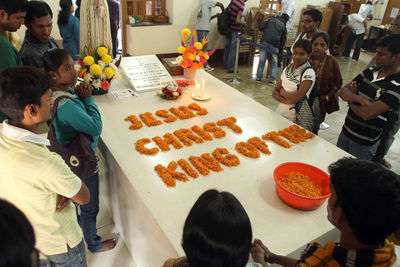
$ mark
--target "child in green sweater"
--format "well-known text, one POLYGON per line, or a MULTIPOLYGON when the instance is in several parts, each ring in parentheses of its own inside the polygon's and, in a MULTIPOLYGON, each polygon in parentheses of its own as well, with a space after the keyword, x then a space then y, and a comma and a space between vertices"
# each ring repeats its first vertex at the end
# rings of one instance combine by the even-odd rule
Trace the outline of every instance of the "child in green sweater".
MULTIPOLYGON (((102 123, 100 113, 92 95, 91 86, 86 83, 82 83, 76 86, 77 78, 77 74, 74 68, 74 62, 71 55, 65 50, 61 49, 53 49, 43 54, 43 64, 45 71, 49 73, 53 79, 52 96, 51 105, 59 96, 68 96, 74 99, 62 99, 59 103, 57 110, 56 116, 53 123, 57 140, 62 145, 66 145, 72 142, 79 132, 83 133, 89 136, 93 150, 96 151, 98 140, 102 130, 102 123)), ((87 177, 80 177, 85 183, 89 189, 91 196, 90 202, 85 205, 80 205, 80 215, 78 215, 78 222, 82 228, 85 240, 88 245, 89 251, 93 252, 106 251, 115 247, 116 243, 116 239, 111 239, 104 241, 97 235, 96 222, 96 217, 99 211, 99 182, 98 169, 93 174, 87 177)))

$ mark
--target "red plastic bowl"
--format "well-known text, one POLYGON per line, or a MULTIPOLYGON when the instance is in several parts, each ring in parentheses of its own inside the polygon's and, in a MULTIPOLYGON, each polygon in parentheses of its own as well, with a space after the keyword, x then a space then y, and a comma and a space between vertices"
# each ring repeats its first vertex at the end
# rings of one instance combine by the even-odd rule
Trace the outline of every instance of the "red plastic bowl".
POLYGON ((313 210, 317 208, 323 204, 326 199, 330 196, 330 190, 329 186, 330 180, 330 176, 325 172, 311 165, 303 163, 297 162, 289 162, 278 165, 273 172, 276 187, 276 191, 280 199, 288 205, 297 209, 304 210, 313 210), (304 175, 309 176, 311 181, 321 187, 323 191, 323 196, 319 198, 312 198, 303 196, 293 193, 284 187, 279 183, 279 179, 285 176, 291 172, 298 172, 304 175))

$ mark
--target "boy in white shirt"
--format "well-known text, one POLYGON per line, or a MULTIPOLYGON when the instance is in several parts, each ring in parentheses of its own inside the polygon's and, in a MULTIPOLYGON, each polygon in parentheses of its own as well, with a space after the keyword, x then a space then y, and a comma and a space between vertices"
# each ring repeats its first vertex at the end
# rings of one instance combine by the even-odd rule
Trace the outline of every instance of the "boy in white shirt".
POLYGON ((347 21, 348 19, 347 25, 352 29, 352 33, 351 34, 348 38, 346 42, 345 48, 343 52, 342 56, 347 57, 349 57, 351 49, 353 45, 354 41, 356 42, 354 52, 352 57, 352 61, 357 61, 359 58, 362 44, 365 33, 367 27, 365 19, 360 15, 356 13, 353 13, 348 16, 347 21))
POLYGON ((82 231, 78 224, 74 205, 70 200, 80 204, 86 204, 90 198, 90 194, 86 186, 70 169, 58 154, 50 152, 46 146, 50 144, 49 140, 37 134, 39 124, 48 120, 50 116, 51 78, 39 69, 32 67, 17 67, 7 69, 0 73, 0 108, 7 116, 8 120, 4 121, 0 131, 0 197, 12 203, 24 213, 32 224, 34 228, 37 241, 37 247, 49 260, 41 260, 41 266, 46 266, 49 262, 51 266, 67 266, 86 267, 86 259, 82 231))

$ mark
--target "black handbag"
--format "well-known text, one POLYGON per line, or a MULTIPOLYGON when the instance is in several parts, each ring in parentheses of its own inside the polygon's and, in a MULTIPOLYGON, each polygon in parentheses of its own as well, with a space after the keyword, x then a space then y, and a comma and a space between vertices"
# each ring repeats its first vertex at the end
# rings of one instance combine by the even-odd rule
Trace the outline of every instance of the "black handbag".
POLYGON ((61 96, 56 99, 52 108, 52 116, 51 121, 49 127, 48 138, 50 142, 49 150, 58 154, 63 158, 65 162, 76 175, 81 178, 84 178, 89 176, 96 172, 98 160, 93 149, 91 145, 90 139, 91 137, 86 134, 79 132, 75 138, 72 142, 66 145, 61 145, 57 140, 53 123, 56 116, 57 110, 59 104, 62 99, 69 99, 77 103, 74 99, 68 96, 61 96))
MULTIPOLYGON (((313 87, 310 89, 311 91, 308 98, 306 94, 302 100, 295 104, 296 116, 295 123, 311 132, 315 134, 318 132, 320 125, 322 119, 321 118, 320 104, 318 94, 317 86, 317 82, 315 82, 313 87)), ((311 68, 311 67, 304 69, 300 77, 300 82, 298 88, 302 81, 302 77, 305 71, 311 68)))

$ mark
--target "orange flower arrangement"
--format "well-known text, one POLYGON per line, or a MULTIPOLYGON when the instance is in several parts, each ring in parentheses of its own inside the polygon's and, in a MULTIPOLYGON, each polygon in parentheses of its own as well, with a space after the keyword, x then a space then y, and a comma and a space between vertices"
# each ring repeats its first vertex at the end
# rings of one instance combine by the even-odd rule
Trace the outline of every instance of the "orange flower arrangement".
POLYGON ((266 140, 270 140, 281 146, 285 148, 290 148, 291 146, 290 144, 279 136, 277 132, 273 131, 272 131, 270 132, 269 132, 264 135, 262 135, 262 139, 266 140))
POLYGON ((279 183, 287 189, 292 192, 296 194, 308 197, 312 197, 315 198, 323 196, 322 188, 318 185, 312 182, 309 177, 298 172, 290 172, 285 176, 281 178, 280 177, 279 183))
POLYGON ((190 176, 193 178, 197 178, 198 176, 198 174, 191 166, 187 161, 183 159, 179 159, 177 162, 180 167, 190 176))
POLYGON ((172 146, 176 149, 180 149, 184 147, 183 146, 171 133, 167 133, 163 136, 166 143, 169 144, 174 145, 172 146))
POLYGON ((146 124, 146 126, 150 127, 155 126, 162 124, 162 122, 154 117, 151 112, 146 112, 142 114, 139 114, 140 119, 146 124))
POLYGON ((242 129, 235 123, 237 122, 236 118, 232 117, 230 117, 225 119, 217 121, 217 125, 222 126, 226 126, 228 127, 236 133, 240 134, 242 133, 242 129))
POLYGON ((196 114, 197 115, 201 116, 206 115, 208 114, 208 110, 205 108, 200 107, 197 103, 192 103, 188 105, 188 108, 193 109, 191 110, 197 111, 196 114))
POLYGON ((171 161, 168 165, 167 170, 169 171, 173 178, 176 178, 174 179, 182 181, 185 182, 190 180, 188 178, 184 173, 180 172, 176 172, 176 167, 177 169, 178 165, 175 161, 171 161))
POLYGON ((240 160, 239 159, 236 155, 230 154, 228 150, 225 148, 216 148, 212 153, 213 157, 217 160, 222 164, 229 167, 237 166, 240 164, 240 160))
POLYGON ((210 134, 205 131, 200 127, 198 125, 194 125, 196 126, 191 127, 192 131, 196 133, 198 135, 205 140, 211 141, 213 138, 210 134))
POLYGON ((209 153, 205 153, 200 156, 190 156, 189 159, 192 164, 201 174, 205 176, 209 174, 210 170, 210 169, 216 172, 224 171, 223 170, 218 161, 213 158, 209 153))
POLYGON ((239 153, 247 157, 254 158, 258 158, 260 157, 260 153, 256 147, 256 146, 253 145, 246 142, 240 142, 235 145, 235 150, 239 153))
POLYGON ((130 130, 134 130, 142 128, 143 126, 142 122, 140 121, 139 120, 135 115, 130 115, 125 118, 125 121, 130 121, 132 123, 129 127, 130 130))
POLYGON ((214 53, 215 49, 213 49, 210 51, 205 51, 205 45, 209 42, 205 36, 201 42, 195 42, 196 36, 196 30, 193 31, 192 37, 188 39, 191 33, 191 31, 187 28, 182 30, 181 35, 181 46, 179 46, 177 50, 180 55, 176 59, 177 64, 184 68, 189 68, 195 70, 201 69, 204 63, 206 63, 210 56, 214 53), (188 46, 187 43, 190 39, 190 43, 188 46))
POLYGON ((194 134, 190 129, 180 129, 175 131, 174 130, 174 134, 184 145, 189 146, 191 146, 193 142, 193 141, 197 143, 203 143, 204 141, 203 139, 195 135, 194 134))
POLYGON ((180 119, 182 120, 191 118, 196 116, 188 107, 184 106, 180 106, 177 108, 173 107, 169 109, 169 111, 180 119))
POLYGON ((143 139, 139 139, 136 143, 135 149, 136 147, 136 149, 140 154, 151 155, 157 154, 159 151, 159 149, 157 148, 153 148, 149 149, 144 146, 146 144, 151 142, 152 141, 148 138, 141 138, 143 139))
POLYGON ((219 172, 224 170, 220 165, 218 161, 212 157, 209 153, 205 153, 201 155, 200 159, 204 165, 208 167, 210 169, 216 172, 219 172))
POLYGON ((190 155, 189 160, 194 167, 195 167, 198 172, 205 176, 209 174, 210 172, 209 168, 204 164, 202 158, 197 156, 191 156, 190 155))
POLYGON ((169 172, 167 168, 166 168, 160 164, 159 164, 154 167, 155 170, 162 179, 165 184, 169 187, 175 187, 176 185, 176 181, 172 176, 170 172, 169 172))
POLYGON ((170 149, 169 145, 168 144, 165 140, 158 136, 153 137, 152 139, 157 145, 161 150, 162 152, 169 151, 170 149))
POLYGON ((169 114, 167 110, 159 110, 155 113, 158 117, 165 118, 163 121, 167 123, 169 123, 173 122, 177 120, 177 117, 171 114, 169 114))
POLYGON ((226 136, 226 132, 222 129, 223 128, 217 127, 216 123, 210 122, 212 123, 208 123, 204 124, 203 129, 208 132, 212 132, 214 137, 217 138, 221 138, 226 136))
POLYGON ((279 129, 278 134, 284 137, 290 141, 296 144, 301 142, 305 142, 306 140, 314 137, 315 136, 313 133, 309 132, 295 124, 292 125, 282 130, 280 130, 279 129))
POLYGON ((272 153, 270 151, 267 144, 262 140, 258 137, 253 137, 246 141, 250 144, 254 145, 259 150, 263 153, 268 155, 272 153))

